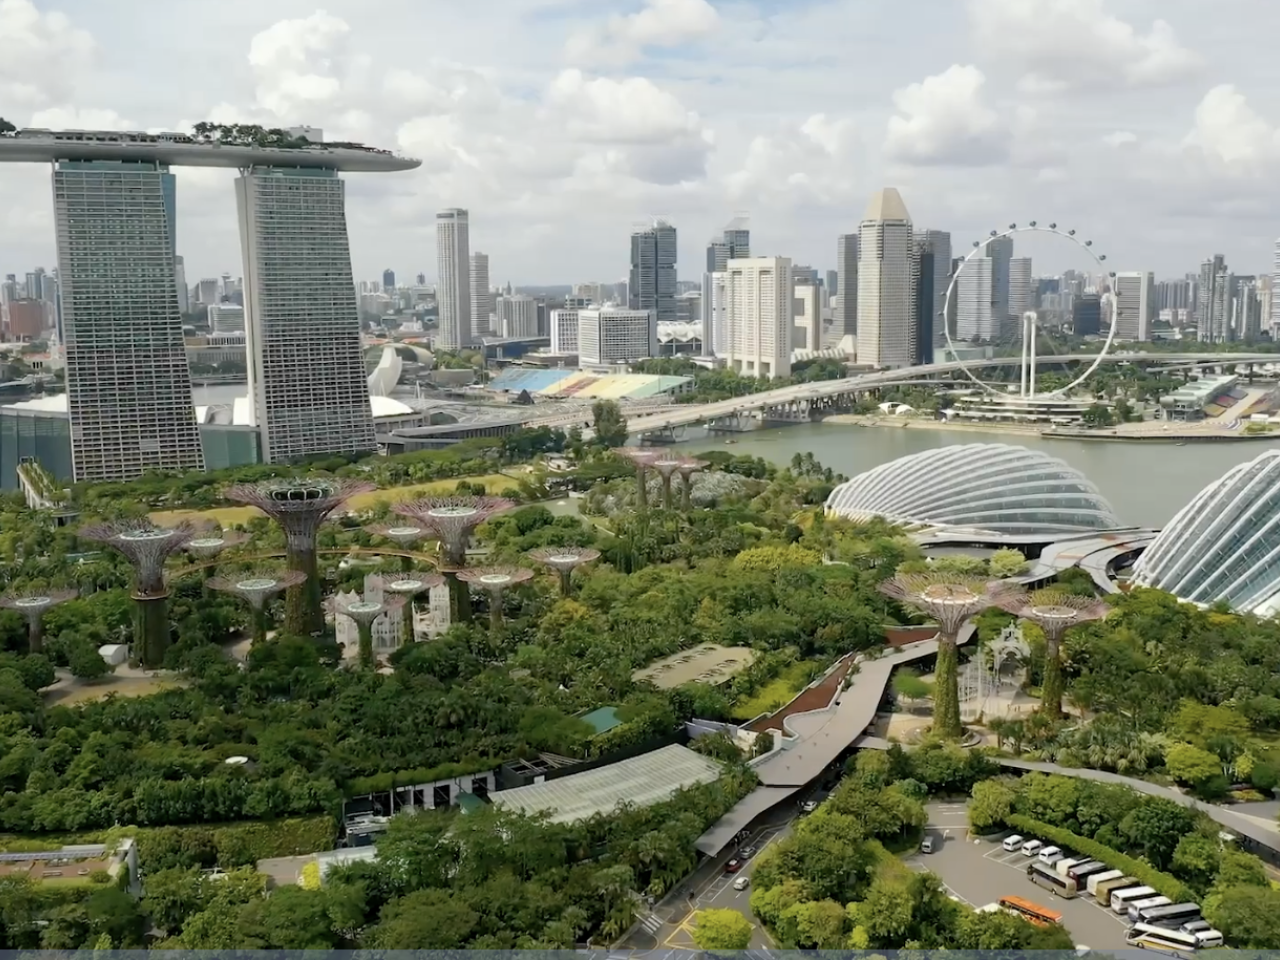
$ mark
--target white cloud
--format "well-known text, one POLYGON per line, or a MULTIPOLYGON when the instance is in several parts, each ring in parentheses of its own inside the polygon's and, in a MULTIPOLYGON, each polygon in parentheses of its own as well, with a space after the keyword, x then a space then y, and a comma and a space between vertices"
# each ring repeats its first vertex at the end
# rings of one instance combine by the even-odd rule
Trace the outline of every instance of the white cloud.
POLYGON ((753 203, 781 211, 789 204, 842 204, 856 202, 860 189, 855 178, 856 135, 853 123, 847 118, 834 119, 822 114, 814 114, 798 125, 787 125, 772 135, 758 135, 752 138, 739 164, 724 177, 725 193, 734 204, 753 203))
POLYGON ((91 63, 96 47, 90 34, 75 27, 64 14, 57 12, 42 13, 30 0, 0 0, 0 38, 4 39, 0 53, 0 103, 13 114, 13 107, 37 108, 62 102, 69 97, 82 70, 91 63))
POLYGON ((997 112, 983 102, 984 74, 973 65, 953 65, 944 72, 896 91, 892 97, 898 113, 889 119, 885 148, 888 158, 909 164, 940 166, 976 166, 997 163, 1007 158, 1009 153, 1009 135, 997 112))
POLYGON ((1172 27, 1163 20, 1155 20, 1145 34, 1107 11, 1105 0, 969 0, 968 11, 973 38, 984 56, 1024 71, 1019 87, 1027 93, 1053 93, 1086 88, 1114 89, 1118 86, 1158 86, 1194 77, 1204 64, 1200 55, 1182 45, 1172 27))
POLYGON ((342 80, 339 75, 345 64, 350 28, 346 22, 323 11, 318 11, 305 19, 282 20, 254 36, 250 44, 248 58, 256 79, 258 106, 281 118, 304 115, 338 99, 342 89, 342 80))
POLYGON ((1227 167, 1257 171, 1262 164, 1280 159, 1280 130, 1253 110, 1244 95, 1231 85, 1220 85, 1210 90, 1196 107, 1193 128, 1184 141, 1187 146, 1199 150, 1207 157, 1227 167))
POLYGON ((721 23, 716 9, 705 0, 646 0, 645 6, 637 12, 623 16, 612 16, 604 24, 589 26, 571 35, 565 46, 565 54, 569 62, 580 65, 623 64, 633 61, 647 48, 672 48, 709 36, 721 23))

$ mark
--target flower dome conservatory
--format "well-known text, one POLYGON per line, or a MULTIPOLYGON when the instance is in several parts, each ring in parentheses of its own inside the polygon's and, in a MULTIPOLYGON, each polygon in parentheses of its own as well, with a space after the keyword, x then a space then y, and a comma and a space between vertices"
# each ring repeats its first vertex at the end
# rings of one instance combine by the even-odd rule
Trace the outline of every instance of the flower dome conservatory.
POLYGON ((1236 610, 1268 616, 1280 612, 1280 450, 1270 450, 1250 461, 1234 467, 1199 492, 1166 526, 1134 566, 1133 584, 1162 589, 1184 600, 1207 605, 1224 601, 1236 610))
POLYGON ((910 525, 969 528, 997 533, 1053 536, 1118 528, 1122 526, 1109 503, 1086 477, 1062 461, 1035 450, 1004 444, 970 444, 941 447, 903 457, 866 471, 834 489, 826 502, 827 514, 858 521, 878 517, 910 525))

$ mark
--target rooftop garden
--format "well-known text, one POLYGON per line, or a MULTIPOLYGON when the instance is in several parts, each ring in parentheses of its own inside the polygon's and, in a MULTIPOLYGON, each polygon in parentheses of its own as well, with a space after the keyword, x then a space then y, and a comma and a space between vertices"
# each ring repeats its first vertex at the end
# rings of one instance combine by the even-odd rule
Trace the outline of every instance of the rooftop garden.
POLYGON ((295 136, 280 128, 268 128, 254 124, 217 124, 209 122, 201 122, 194 125, 193 134, 197 142, 236 146, 261 147, 279 149, 308 149, 312 147, 321 147, 354 150, 390 155, 390 151, 375 149, 355 142, 336 142, 314 143, 305 137, 295 136))

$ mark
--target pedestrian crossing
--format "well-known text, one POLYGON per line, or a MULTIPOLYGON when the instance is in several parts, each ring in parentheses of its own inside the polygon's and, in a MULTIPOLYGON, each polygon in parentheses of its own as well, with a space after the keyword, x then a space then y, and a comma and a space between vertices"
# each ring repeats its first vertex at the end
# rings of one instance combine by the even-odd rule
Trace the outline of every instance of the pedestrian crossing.
POLYGON ((640 922, 640 927, 651 934, 655 934, 661 929, 664 924, 662 920, 655 915, 651 914, 640 922))

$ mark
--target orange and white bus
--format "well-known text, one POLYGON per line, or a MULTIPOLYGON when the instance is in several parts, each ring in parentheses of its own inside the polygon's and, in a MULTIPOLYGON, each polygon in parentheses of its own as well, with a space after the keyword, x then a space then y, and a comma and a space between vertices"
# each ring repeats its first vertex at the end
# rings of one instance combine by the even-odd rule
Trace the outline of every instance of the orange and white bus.
POLYGON ((1007 896, 1002 898, 997 902, 1001 908, 1040 926, 1049 926, 1061 924, 1063 917, 1061 913, 1017 896, 1007 896))

